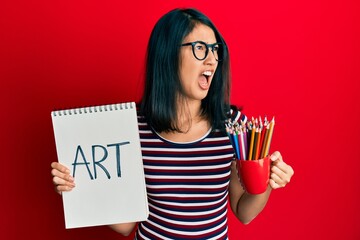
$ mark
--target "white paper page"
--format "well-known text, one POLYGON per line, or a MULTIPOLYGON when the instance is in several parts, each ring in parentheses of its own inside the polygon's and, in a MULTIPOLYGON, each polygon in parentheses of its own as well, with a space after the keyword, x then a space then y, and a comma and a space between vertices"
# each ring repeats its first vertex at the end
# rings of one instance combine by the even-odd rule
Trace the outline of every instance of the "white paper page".
POLYGON ((52 118, 59 162, 68 167, 75 179, 76 187, 70 192, 63 192, 63 200, 66 228, 71 228, 104 225, 118 223, 142 221, 148 218, 148 208, 144 174, 138 128, 135 102, 125 104, 116 104, 117 110, 115 110, 115 105, 72 110, 68 111, 66 115, 64 111, 52 112, 52 118))

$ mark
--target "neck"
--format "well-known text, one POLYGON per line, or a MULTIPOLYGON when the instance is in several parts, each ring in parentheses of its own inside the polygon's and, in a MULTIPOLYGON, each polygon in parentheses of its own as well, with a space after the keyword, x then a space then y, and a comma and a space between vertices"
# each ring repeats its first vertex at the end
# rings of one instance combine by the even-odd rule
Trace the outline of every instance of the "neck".
POLYGON ((201 115, 201 101, 195 101, 183 100, 185 101, 178 104, 177 120, 177 124, 182 132, 188 132, 192 125, 204 120, 204 119, 201 115))
POLYGON ((160 135, 164 138, 171 141, 178 142, 191 142, 197 140, 205 135, 209 131, 210 127, 210 123, 205 117, 201 116, 201 102, 184 101, 178 105, 178 110, 177 114, 178 118, 176 124, 179 130, 180 131, 161 132, 160 135))

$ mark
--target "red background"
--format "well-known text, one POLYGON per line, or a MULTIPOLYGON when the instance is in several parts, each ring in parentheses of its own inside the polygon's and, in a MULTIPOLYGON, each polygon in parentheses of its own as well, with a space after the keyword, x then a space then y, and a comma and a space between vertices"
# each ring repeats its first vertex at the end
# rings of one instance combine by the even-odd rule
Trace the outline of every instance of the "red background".
POLYGON ((166 1, 156 0, 140 2, 136 1, 43 1, 39 0, 27 1, 2 1, 0 8, 0 47, 1 171, 0 175, 1 191, 0 206, 1 210, 0 239, 124 239, 106 227, 100 227, 65 230, 61 198, 53 190, 49 164, 57 159, 51 124, 50 111, 54 109, 112 103, 122 101, 139 100, 141 94, 145 52, 150 31, 160 16, 176 7, 196 7, 210 17, 225 37, 230 49, 233 82, 232 89, 232 102, 243 106, 248 116, 275 115, 277 123, 275 129, 272 147, 281 151, 286 162, 293 166, 295 174, 291 183, 284 189, 274 191, 264 211, 248 226, 241 225, 230 213, 229 229, 231 239, 360 239, 359 155, 360 131, 358 120, 360 116, 359 98, 360 82, 360 39, 359 4, 357 0, 253 1, 166 1))

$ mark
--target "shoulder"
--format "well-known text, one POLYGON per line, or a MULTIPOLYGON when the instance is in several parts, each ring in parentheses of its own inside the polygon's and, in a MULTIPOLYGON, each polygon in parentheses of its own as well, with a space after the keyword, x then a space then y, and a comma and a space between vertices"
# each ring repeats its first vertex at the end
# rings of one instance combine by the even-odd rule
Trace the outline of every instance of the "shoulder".
POLYGON ((241 109, 234 105, 231 105, 230 108, 230 110, 228 114, 228 121, 232 122, 232 123, 236 122, 240 123, 242 120, 242 122, 246 122, 247 121, 247 117, 246 116, 241 110, 241 109))

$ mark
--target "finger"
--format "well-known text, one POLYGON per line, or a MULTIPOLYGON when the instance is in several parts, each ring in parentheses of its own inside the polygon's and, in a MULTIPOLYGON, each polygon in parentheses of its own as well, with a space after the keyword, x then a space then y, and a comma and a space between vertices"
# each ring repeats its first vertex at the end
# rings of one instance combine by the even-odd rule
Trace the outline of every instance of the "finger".
POLYGON ((270 158, 273 162, 274 161, 280 160, 278 161, 283 161, 282 156, 279 151, 275 151, 275 152, 271 154, 270 158))
POLYGON ((274 166, 271 166, 271 173, 275 173, 277 175, 281 177, 285 176, 286 174, 283 170, 276 165, 272 165, 274 166))
POLYGON ((53 181, 54 185, 65 185, 73 188, 74 186, 75 188, 75 184, 74 182, 70 182, 58 177, 53 177, 53 181))
POLYGON ((60 185, 65 185, 67 182, 63 179, 55 176, 54 178, 53 176, 53 183, 55 186, 60 185))
POLYGON ((275 183, 280 187, 285 187, 287 183, 287 181, 285 181, 280 177, 274 173, 273 172, 270 176, 270 180, 271 180, 275 183))
POLYGON ((70 170, 63 165, 57 162, 52 162, 51 164, 51 168, 54 169, 55 169, 63 173, 65 173, 70 174, 70 170))
POLYGON ((62 195, 62 192, 65 192, 70 191, 75 187, 75 183, 71 183, 66 181, 63 179, 56 177, 54 177, 53 180, 53 182, 55 186, 55 190, 58 194, 62 195))
POLYGON ((291 178, 291 177, 294 173, 294 172, 291 166, 285 163, 285 162, 278 161, 273 163, 272 167, 275 167, 287 175, 291 178))
POLYGON ((269 183, 272 189, 277 189, 281 187, 272 179, 270 179, 269 183))
POLYGON ((55 187, 55 190, 60 194, 63 192, 68 192, 72 190, 73 188, 70 187, 65 185, 59 185, 55 187))
POLYGON ((59 171, 56 169, 52 169, 51 173, 53 177, 57 177, 65 180, 70 182, 74 182, 74 181, 73 177, 69 174, 63 173, 59 171))
POLYGON ((282 186, 284 186, 288 183, 290 182, 291 176, 291 175, 285 172, 281 169, 276 166, 272 166, 271 169, 271 176, 277 176, 276 180, 274 179, 276 182, 282 186))

